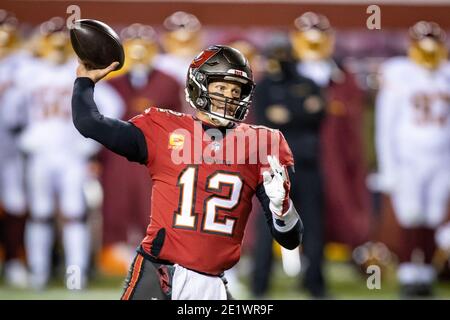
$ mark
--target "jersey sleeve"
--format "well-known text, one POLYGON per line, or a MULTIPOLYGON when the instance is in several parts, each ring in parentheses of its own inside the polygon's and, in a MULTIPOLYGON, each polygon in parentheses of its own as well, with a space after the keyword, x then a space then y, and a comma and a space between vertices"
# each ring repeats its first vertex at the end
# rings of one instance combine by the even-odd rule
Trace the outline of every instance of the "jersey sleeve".
MULTIPOLYGON (((276 156, 279 160, 281 165, 285 166, 287 168, 294 166, 294 159, 290 148, 283 134, 278 130, 271 130, 270 139, 268 139, 268 155, 276 156)), ((270 170, 270 166, 267 159, 262 158, 260 164, 260 173, 259 177, 258 184, 262 183, 263 181, 262 173, 265 171, 270 170)))
POLYGON ((136 116, 129 120, 129 121, 143 132, 146 141, 147 147, 147 153, 148 151, 147 158, 148 160, 147 165, 150 165, 153 161, 155 154, 157 140, 157 136, 158 132, 155 128, 155 118, 157 115, 157 108, 151 107, 147 109, 141 114, 136 116))

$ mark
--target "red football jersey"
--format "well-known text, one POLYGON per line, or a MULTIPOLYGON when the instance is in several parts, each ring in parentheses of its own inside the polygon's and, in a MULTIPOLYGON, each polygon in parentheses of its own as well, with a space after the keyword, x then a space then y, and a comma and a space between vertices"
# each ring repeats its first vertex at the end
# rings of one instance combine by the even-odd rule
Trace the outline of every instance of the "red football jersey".
POLYGON ((238 262, 244 231, 252 205, 252 199, 257 187, 262 181, 262 171, 270 167, 267 162, 267 155, 276 155, 284 166, 293 166, 292 154, 283 136, 279 131, 260 126, 254 126, 242 123, 224 134, 217 129, 211 130, 203 126, 201 121, 192 116, 158 108, 149 108, 142 114, 133 118, 131 122, 143 131, 147 143, 148 153, 148 169, 153 183, 150 222, 142 246, 146 252, 160 259, 169 261, 193 270, 209 274, 217 275, 230 268, 238 262), (163 245, 154 239, 161 228, 165 228, 165 236, 163 245))

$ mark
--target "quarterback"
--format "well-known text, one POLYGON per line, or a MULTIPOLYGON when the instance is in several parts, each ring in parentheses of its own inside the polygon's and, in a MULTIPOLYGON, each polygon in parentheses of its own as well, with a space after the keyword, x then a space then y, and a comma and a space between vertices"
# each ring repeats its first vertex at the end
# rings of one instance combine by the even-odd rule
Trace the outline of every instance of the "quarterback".
POLYGON ((108 118, 100 114, 94 101, 94 87, 96 82, 115 69, 116 62, 101 70, 88 70, 81 62, 78 68, 72 99, 73 122, 80 133, 99 142, 114 152, 146 166, 153 183, 151 202, 151 214, 146 236, 140 245, 126 281, 122 299, 230 299, 223 273, 238 262, 245 228, 251 208, 252 198, 256 194, 264 210, 268 225, 275 240, 287 249, 295 249, 301 242, 303 227, 301 220, 289 196, 290 186, 289 174, 293 174, 293 158, 287 142, 279 131, 260 126, 253 126, 242 123, 248 112, 254 87, 252 72, 247 60, 238 50, 226 46, 211 46, 197 56, 188 69, 186 85, 186 99, 196 111, 194 115, 183 114, 152 106, 142 114, 127 121, 108 118), (174 161, 174 156, 182 150, 191 156, 189 161, 174 161), (223 161, 223 150, 230 150, 230 144, 238 151, 223 161), (219 161, 214 161, 216 153, 221 155, 219 161), (197 161, 200 154, 203 161, 197 161))

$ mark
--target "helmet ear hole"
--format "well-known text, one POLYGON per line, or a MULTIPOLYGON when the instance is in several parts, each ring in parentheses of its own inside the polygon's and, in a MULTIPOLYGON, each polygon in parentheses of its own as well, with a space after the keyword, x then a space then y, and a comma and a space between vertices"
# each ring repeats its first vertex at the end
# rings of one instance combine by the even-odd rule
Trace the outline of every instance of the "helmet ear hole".
POLYGON ((198 72, 200 73, 197 73, 196 78, 197 81, 202 82, 205 80, 206 76, 202 73, 198 72))
POLYGON ((207 102, 205 98, 202 98, 200 97, 196 99, 196 103, 199 107, 204 108, 207 104, 207 102))

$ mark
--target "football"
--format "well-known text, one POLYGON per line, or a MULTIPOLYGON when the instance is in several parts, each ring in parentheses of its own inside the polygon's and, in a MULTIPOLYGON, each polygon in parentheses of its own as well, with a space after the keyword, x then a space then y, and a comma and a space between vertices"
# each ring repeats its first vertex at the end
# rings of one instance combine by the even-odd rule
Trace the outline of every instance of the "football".
POLYGON ((117 34, 111 27, 101 21, 90 19, 81 19, 74 22, 74 27, 70 29, 70 37, 72 46, 75 52, 80 59, 90 69, 101 69, 105 68, 115 61, 119 61, 119 64, 115 70, 119 70, 123 65, 125 56, 123 47, 117 34))

